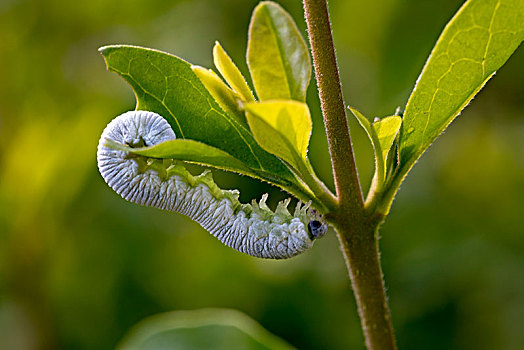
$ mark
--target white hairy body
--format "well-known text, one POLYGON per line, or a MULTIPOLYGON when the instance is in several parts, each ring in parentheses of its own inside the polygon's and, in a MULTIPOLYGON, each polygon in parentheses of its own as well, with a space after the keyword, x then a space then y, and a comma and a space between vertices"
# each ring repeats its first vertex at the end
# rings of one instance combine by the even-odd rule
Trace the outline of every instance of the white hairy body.
POLYGON ((147 158, 111 148, 106 144, 108 140, 130 146, 150 146, 177 138, 166 120, 154 112, 135 111, 122 114, 109 123, 102 135, 99 143, 97 157, 98 165, 101 175, 111 188, 125 199, 138 204, 181 213, 190 217, 226 245, 239 251, 255 257, 277 259, 289 258, 301 253, 311 247, 314 239, 324 234, 327 228, 324 223, 314 236, 308 232, 307 224, 317 216, 314 211, 298 204, 293 216, 285 209, 289 201, 280 203, 275 214, 265 205, 266 196, 258 203, 254 202, 253 206, 238 203, 238 191, 220 191, 209 176, 203 175, 202 181, 187 172, 171 172, 169 167, 159 173, 158 168, 147 167, 147 158))

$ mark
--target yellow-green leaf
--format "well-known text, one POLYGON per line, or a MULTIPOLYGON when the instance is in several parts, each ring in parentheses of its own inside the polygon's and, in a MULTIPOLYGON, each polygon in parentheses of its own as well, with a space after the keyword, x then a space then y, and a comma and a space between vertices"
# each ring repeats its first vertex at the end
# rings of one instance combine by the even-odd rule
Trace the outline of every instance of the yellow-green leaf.
POLYGON ((217 40, 213 49, 213 58, 215 66, 232 89, 241 97, 243 101, 250 102, 254 101, 253 94, 242 74, 229 56, 217 40))
POLYGON ((357 119, 361 126, 363 127, 367 134, 373 146, 374 147, 375 147, 374 132, 369 121, 361 112, 356 109, 352 107, 348 107, 352 113, 357 119))
POLYGON ((278 4, 264 0, 257 6, 253 13, 249 29, 249 35, 247 55, 247 60, 252 79, 259 100, 284 99, 291 99, 301 101, 305 101, 307 89, 311 75, 311 63, 307 46, 299 30, 290 15, 278 4))
POLYGON ((307 154, 307 150, 312 129, 312 123, 309 108, 305 103, 289 100, 275 100, 269 101, 250 103, 245 105, 247 120, 255 139, 262 148, 286 161, 297 169, 301 169, 307 154))
POLYGON ((393 145, 394 141, 398 134, 402 121, 402 119, 398 116, 394 116, 386 117, 377 121, 372 124, 369 121, 362 113, 354 108, 349 107, 350 110, 357 119, 366 132, 372 144, 375 155, 375 169, 374 182, 375 191, 381 191, 386 180, 386 177, 389 171, 388 164, 393 164, 388 161, 388 156, 393 145))
POLYGON ((391 162, 389 162, 388 155, 399 132, 402 122, 402 118, 398 116, 390 116, 379 120, 379 121, 373 123, 372 127, 377 137, 381 152, 384 165, 382 170, 385 178, 388 171, 387 164, 391 162))

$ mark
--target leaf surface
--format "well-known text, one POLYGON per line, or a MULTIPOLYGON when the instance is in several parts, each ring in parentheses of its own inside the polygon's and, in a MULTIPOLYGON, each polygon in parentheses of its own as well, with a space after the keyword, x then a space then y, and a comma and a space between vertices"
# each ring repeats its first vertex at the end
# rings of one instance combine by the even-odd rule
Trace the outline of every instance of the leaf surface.
POLYGON ((524 38, 524 0, 471 0, 466 2, 444 29, 423 69, 415 88, 408 101, 404 115, 400 138, 400 161, 404 176, 420 156, 471 100, 517 48, 524 38))
POLYGON ((260 100, 283 99, 291 99, 304 102, 311 75, 311 63, 308 48, 299 30, 291 17, 280 5, 267 1, 263 1, 254 10, 250 24, 247 55, 247 61, 257 95, 260 100))

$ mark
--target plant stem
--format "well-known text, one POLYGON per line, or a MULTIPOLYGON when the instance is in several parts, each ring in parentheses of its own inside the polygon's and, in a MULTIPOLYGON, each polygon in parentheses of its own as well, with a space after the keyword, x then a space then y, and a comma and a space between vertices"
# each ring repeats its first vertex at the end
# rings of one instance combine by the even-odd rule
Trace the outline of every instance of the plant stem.
POLYGON ((333 43, 326 0, 303 0, 316 77, 331 158, 337 195, 341 204, 343 203, 351 213, 359 211, 363 205, 363 199, 353 154, 342 93, 333 43))
POLYGON ((380 214, 367 213, 364 207, 363 198, 353 154, 333 43, 330 23, 326 0, 303 0, 305 13, 320 99, 332 163, 338 202, 337 210, 325 216, 336 228, 346 261, 360 317, 366 344, 369 350, 391 350, 396 348, 379 257, 378 242, 378 227, 385 217, 380 214))
POLYGON ((396 347, 390 312, 387 300, 379 256, 378 237, 378 227, 384 216, 376 215, 358 225, 342 217, 337 218, 337 233, 342 246, 354 293, 367 348, 375 350, 394 350, 396 347))

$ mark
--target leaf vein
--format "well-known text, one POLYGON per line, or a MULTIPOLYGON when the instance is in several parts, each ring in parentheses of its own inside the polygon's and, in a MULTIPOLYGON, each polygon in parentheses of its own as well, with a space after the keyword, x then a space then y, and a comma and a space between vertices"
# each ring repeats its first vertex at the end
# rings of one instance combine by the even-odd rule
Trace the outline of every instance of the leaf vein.
POLYGON ((486 60, 489 49, 493 35, 494 34, 492 30, 494 19, 498 10, 500 6, 500 0, 498 0, 494 10, 493 9, 492 15, 490 20, 490 24, 488 28, 489 36, 484 53, 483 57, 482 66, 482 76, 484 77, 486 76, 485 65, 486 60))

